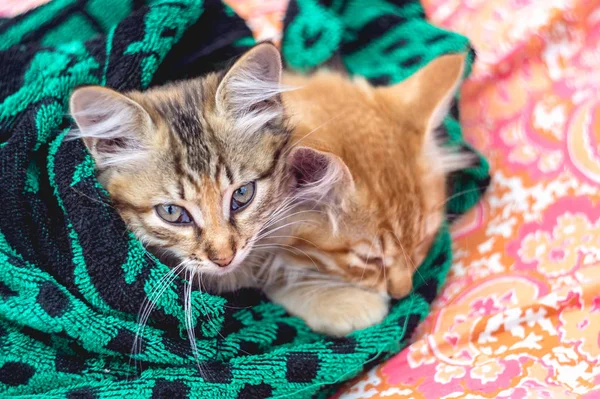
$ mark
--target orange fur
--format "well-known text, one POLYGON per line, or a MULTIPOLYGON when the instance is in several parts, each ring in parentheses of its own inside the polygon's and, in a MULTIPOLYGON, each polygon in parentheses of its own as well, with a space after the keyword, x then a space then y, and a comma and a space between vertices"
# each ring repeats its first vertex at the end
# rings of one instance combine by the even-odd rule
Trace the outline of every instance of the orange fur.
POLYGON ((288 244, 301 249, 315 259, 309 260, 303 255, 293 255, 294 261, 310 265, 316 258, 327 271, 353 283, 399 298, 408 294, 412 287, 412 276, 417 265, 421 262, 442 222, 446 191, 444 169, 435 166, 440 162, 427 148, 434 146, 433 129, 441 122, 462 75, 464 55, 451 55, 437 59, 402 83, 387 88, 374 88, 362 79, 350 80, 334 72, 321 71, 312 76, 284 75, 284 83, 301 88, 284 94, 284 103, 291 112, 292 123, 296 126, 293 136, 294 143, 336 155, 347 166, 353 184, 346 183, 341 204, 343 211, 337 216, 339 227, 335 235, 321 217, 313 216, 311 222, 294 229, 294 238, 288 244))

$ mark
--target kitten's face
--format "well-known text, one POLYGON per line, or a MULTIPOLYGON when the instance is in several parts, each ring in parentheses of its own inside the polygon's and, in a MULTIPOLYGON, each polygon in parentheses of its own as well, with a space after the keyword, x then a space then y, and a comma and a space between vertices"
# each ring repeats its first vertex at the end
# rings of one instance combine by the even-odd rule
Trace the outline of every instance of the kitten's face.
POLYGON ((71 98, 71 109, 80 128, 80 133, 97 163, 100 181, 108 191, 116 208, 131 230, 147 245, 160 249, 202 272, 219 275, 231 271, 245 259, 269 218, 285 196, 289 186, 284 159, 290 135, 287 129, 277 91, 281 66, 277 51, 270 44, 256 47, 239 60, 226 74, 214 74, 203 78, 154 89, 143 93, 135 92, 123 95, 105 88, 89 87, 77 90, 71 98))
MULTIPOLYGON (((175 126, 163 125, 159 134, 167 138, 164 145, 156 146, 153 152, 139 168, 127 170, 100 178, 110 194, 113 202, 132 231, 145 243, 157 248, 166 249, 182 260, 189 260, 204 272, 219 274, 228 272, 241 263, 249 252, 262 227, 285 194, 282 189, 286 186, 283 164, 278 159, 287 142, 286 134, 279 131, 266 131, 250 142, 232 139, 236 135, 226 131, 226 121, 221 128, 212 130, 214 136, 205 135, 201 142, 183 143, 175 126)), ((182 109, 191 105, 183 103, 175 106, 182 109)), ((167 113, 165 120, 174 120, 167 113)), ((205 128, 210 130, 208 121, 205 128)))
POLYGON ((339 225, 334 234, 329 229, 304 225, 293 234, 300 238, 293 245, 299 245, 331 273, 341 275, 346 279, 400 297, 409 293, 412 286, 412 275, 427 253, 443 221, 446 196, 446 175, 451 171, 468 166, 471 160, 459 154, 445 152, 435 141, 434 132, 445 116, 462 76, 464 56, 456 55, 438 58, 405 81, 392 87, 374 88, 363 81, 353 82, 340 75, 323 72, 310 77, 288 76, 284 82, 303 88, 283 95, 287 108, 296 110, 294 140, 307 147, 306 152, 315 151, 324 159, 320 164, 333 164, 338 177, 328 179, 340 182, 338 192, 334 194, 338 201, 338 215, 332 218, 339 225))

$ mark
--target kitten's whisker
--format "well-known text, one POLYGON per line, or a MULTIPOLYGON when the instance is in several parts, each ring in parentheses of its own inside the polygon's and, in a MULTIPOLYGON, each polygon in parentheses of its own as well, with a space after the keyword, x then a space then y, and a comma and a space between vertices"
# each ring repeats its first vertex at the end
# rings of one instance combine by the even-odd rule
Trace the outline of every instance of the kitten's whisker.
POLYGON ((186 278, 186 282, 184 288, 184 305, 185 321, 188 337, 193 355, 196 361, 199 371, 202 375, 202 371, 199 359, 198 352, 197 343, 196 345, 195 328, 194 324, 192 321, 193 306, 192 299, 192 286, 196 271, 192 269, 187 269, 186 278))
POLYGON ((386 288, 387 286, 387 281, 388 283, 387 276, 387 268, 384 264, 383 271, 384 280, 386 283, 386 288))
POLYGON ((285 208, 293 204, 294 200, 294 197, 287 197, 283 199, 283 200, 277 207, 272 214, 273 215, 277 215, 281 213, 285 208))
MULTIPOLYGON (((370 259, 372 248, 373 250, 374 240, 371 240, 371 244, 370 244, 368 253, 367 254, 367 259, 370 259)), ((366 268, 363 267, 363 269, 359 283, 360 284, 364 278, 366 268)), ((375 234, 375 237, 379 237, 380 228, 379 230, 378 228, 375 234)), ((381 254, 383 255, 381 256, 385 258, 385 254, 381 254)), ((383 268, 387 267, 383 264, 383 268)), ((383 263, 383 259, 382 258, 382 263, 383 263)))
POLYGON ((275 277, 279 272, 281 268, 275 261, 276 255, 272 252, 266 248, 262 247, 256 250, 258 252, 265 255, 265 258, 258 264, 254 264, 254 268, 252 272, 252 275, 256 283, 263 283, 262 286, 268 285, 269 282, 272 282, 275 277))
POLYGON ((169 272, 164 275, 156 284, 148 299, 151 301, 154 301, 156 296, 160 296, 161 294, 160 290, 164 289, 167 285, 166 280, 171 280, 178 275, 181 271, 185 266, 185 260, 175 267, 169 270, 169 272))
POLYGON ((418 269, 418 267, 414 262, 408 255, 406 251, 399 238, 395 234, 391 234, 396 240, 403 252, 406 261, 410 262, 414 271, 419 274, 419 275, 425 284, 426 285, 428 284, 427 283, 423 276, 418 269))
MULTIPOLYGON (((197 273, 198 283, 199 287, 198 288, 201 294, 200 297, 200 301, 201 305, 203 308, 205 313, 209 319, 210 323, 211 322, 210 317, 205 305, 204 300, 202 293, 204 291, 202 283, 202 273, 197 273)), ((203 369, 202 368, 200 364, 201 363, 198 363, 198 367, 200 375, 204 378, 205 378, 203 369)), ((205 370, 210 374, 212 374, 210 370, 205 370)), ((190 282, 190 287, 191 285, 191 280, 190 282)), ((198 361, 197 357, 196 360, 198 361)), ((214 378, 210 378, 213 379, 214 381, 214 378)), ((219 334, 220 336, 220 331, 219 334)))
POLYGON ((143 309, 139 319, 138 325, 139 339, 139 345, 140 352, 142 343, 143 333, 148 319, 158 300, 164 293, 169 286, 175 279, 181 271, 181 270, 174 271, 168 273, 158 282, 156 286, 153 290, 150 297, 144 301, 143 305, 143 309))
POLYGON ((269 238, 288 238, 300 240, 308 243, 312 245, 316 248, 318 248, 317 244, 314 243, 314 242, 304 238, 292 235, 286 235, 282 236, 269 236, 269 238))
POLYGON ((345 111, 331 118, 307 133, 307 134, 303 136, 294 142, 289 146, 287 150, 284 154, 287 155, 290 151, 294 149, 298 143, 323 127, 329 123, 341 117, 346 115, 349 111, 345 111))
MULTIPOLYGON (((142 245, 141 246, 144 251, 147 258, 151 261, 155 263, 156 263, 156 258, 147 250, 146 246, 149 245, 143 238, 139 238, 139 242, 140 241, 142 245)), ((155 252, 161 251, 163 255, 168 251, 158 248, 154 250, 157 251, 155 252)))
MULTIPOLYGON (((205 304, 203 295, 200 295, 200 302, 207 317, 210 324, 214 327, 217 332, 217 334, 223 338, 225 338, 220 332, 218 327, 215 327, 215 325, 205 304)), ((197 276, 198 277, 199 289, 200 292, 203 292, 203 288, 202 279, 203 275, 199 272, 197 276)))
POLYGON ((318 225, 316 222, 308 220, 300 220, 298 221, 294 221, 277 227, 265 232, 261 233, 254 241, 258 241, 267 237, 271 234, 286 227, 302 223, 312 223, 318 225))
MULTIPOLYGON (((312 209, 308 210, 303 210, 295 212, 290 214, 286 214, 280 218, 275 218, 276 215, 272 215, 272 217, 263 225, 262 230, 266 229, 267 228, 276 223, 278 223, 284 220, 297 215, 299 214, 315 212, 316 213, 325 213, 323 212, 315 209, 312 209)), ((289 206, 288 210, 292 208, 296 206, 289 206)))
MULTIPOLYGON (((277 223, 283 220, 298 214, 299 213, 287 214, 287 211, 294 208, 298 208, 305 204, 308 201, 300 200, 295 196, 293 197, 287 197, 283 202, 269 218, 265 223, 261 229, 264 229, 275 223, 277 223), (282 214, 286 215, 280 218, 277 217, 282 214)), ((301 213, 312 212, 325 213, 321 211, 313 208, 313 209, 298 211, 301 213)))
MULTIPOLYGON (((283 213, 284 216, 279 217, 279 215, 273 215, 266 220, 260 229, 260 232, 263 232, 272 226, 277 224, 286 219, 290 217, 286 215, 286 213, 283 213)), ((285 210, 287 212, 294 207, 290 207, 291 208, 285 210)))
MULTIPOLYGON (((208 310, 204 301, 203 296, 201 296, 201 304, 208 319, 210 324, 214 327, 217 332, 217 333, 221 338, 225 339, 225 338, 213 322, 213 321, 208 310)), ((202 278, 202 274, 198 274, 198 279, 199 285, 201 292, 203 289, 202 278)), ((247 354, 248 355, 252 355, 246 351, 242 350, 241 351, 243 352, 247 354)))
POLYGON ((181 271, 185 268, 185 263, 182 262, 163 276, 157 283, 150 294, 143 302, 140 309, 138 325, 132 349, 132 357, 141 354, 142 349, 143 335, 148 319, 158 300, 170 285, 178 276, 181 271))
POLYGON ((304 251, 296 247, 290 245, 284 244, 259 244, 255 247, 260 248, 275 248, 277 247, 281 249, 287 250, 295 255, 298 255, 288 248, 291 248, 302 253, 303 254, 309 259, 310 259, 313 264, 317 270, 320 270, 313 258, 304 251))
POLYGON ((482 191, 478 188, 474 188, 472 189, 464 190, 454 194, 448 197, 442 201, 434 205, 433 209, 438 209, 445 205, 446 204, 451 200, 462 195, 467 194, 473 192, 478 192, 482 191))
MULTIPOLYGON (((250 262, 256 259, 260 262, 262 262, 266 260, 268 256, 267 254, 257 254, 259 253, 254 254, 252 253, 247 255, 246 260, 250 261, 250 262)), ((256 266, 256 264, 249 263, 252 265, 250 266, 256 266)))
POLYGON ((74 187, 70 187, 70 189, 82 196, 85 197, 90 200, 97 203, 108 206, 114 209, 116 208, 109 202, 99 199, 93 198, 90 196, 79 190, 74 187))
POLYGON ((142 308, 138 324, 138 333, 135 337, 139 336, 140 351, 141 349, 141 341, 143 333, 147 320, 157 301, 168 287, 181 271, 180 269, 184 267, 181 265, 176 268, 172 269, 159 280, 147 299, 146 298, 142 304, 142 308))
POLYGON ((287 196, 289 197, 285 197, 282 201, 276 208, 271 215, 272 216, 276 216, 281 213, 285 209, 290 206, 293 206, 295 200, 294 196, 287 196))

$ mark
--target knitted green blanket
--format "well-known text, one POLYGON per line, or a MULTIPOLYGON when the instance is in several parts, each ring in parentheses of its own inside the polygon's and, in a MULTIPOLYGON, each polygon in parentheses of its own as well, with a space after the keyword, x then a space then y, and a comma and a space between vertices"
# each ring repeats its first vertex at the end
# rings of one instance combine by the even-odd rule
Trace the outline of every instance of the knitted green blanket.
MULTIPOLYGON (((245 290, 223 297, 194 292, 192 296, 193 323, 198 346, 195 359, 188 341, 183 308, 184 280, 163 284, 168 268, 153 258, 127 230, 94 177, 94 165, 81 142, 63 140, 72 123, 66 113, 69 94, 77 84, 103 84, 120 90, 144 88, 167 80, 200 74, 221 65, 253 43, 245 24, 231 10, 216 0, 55 0, 27 14, 0 22, 0 189, 3 209, 0 213, 0 396, 57 398, 160 397, 178 398, 191 397, 213 398, 325 397, 344 381, 400 350, 419 321, 425 317, 451 263, 450 236, 445 226, 415 279, 413 294, 395 304, 383 323, 338 340, 311 333, 304 323, 265 299, 258 291, 245 290), (132 354, 139 311, 145 300, 154 302, 140 353, 132 354)), ((300 0, 290 2, 282 50, 288 66, 308 71, 340 54, 348 69, 382 85, 399 81, 442 53, 469 50, 466 39, 425 23, 421 6, 413 0, 300 0)), ((474 205, 488 184, 488 168, 483 158, 478 166, 451 175, 448 214, 456 217, 474 205)), ((456 113, 445 121, 444 130, 450 144, 471 151, 462 139, 456 113)))

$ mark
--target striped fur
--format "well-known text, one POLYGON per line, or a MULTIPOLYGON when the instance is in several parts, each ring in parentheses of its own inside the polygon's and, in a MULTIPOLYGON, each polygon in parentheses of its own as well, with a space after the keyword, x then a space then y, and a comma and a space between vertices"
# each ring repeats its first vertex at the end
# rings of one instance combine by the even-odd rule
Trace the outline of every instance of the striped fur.
POLYGON ((96 161, 99 179, 108 191, 115 206, 132 231, 147 245, 167 252, 194 270, 207 275, 222 276, 240 265, 251 251, 253 243, 274 210, 288 196, 291 183, 284 154, 289 150, 291 133, 280 99, 281 60, 278 52, 271 44, 261 44, 242 57, 227 71, 213 73, 197 79, 172 83, 142 92, 121 93, 102 87, 84 87, 75 91, 71 98, 71 112, 78 125, 71 137, 82 138, 96 161), (191 224, 182 226, 167 223, 156 214, 155 207, 162 204, 172 204, 185 208, 193 220, 191 224), (250 182, 256 183, 255 199, 240 212, 232 212, 229 208, 234 190, 250 182), (212 260, 232 257, 229 267, 221 267, 212 260))

